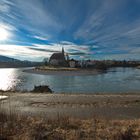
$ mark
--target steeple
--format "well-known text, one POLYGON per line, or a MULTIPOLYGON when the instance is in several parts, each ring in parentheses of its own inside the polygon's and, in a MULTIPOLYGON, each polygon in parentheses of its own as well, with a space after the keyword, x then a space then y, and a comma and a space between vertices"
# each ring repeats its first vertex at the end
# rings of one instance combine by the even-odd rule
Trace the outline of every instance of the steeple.
POLYGON ((62 46, 62 54, 64 55, 65 54, 64 49, 62 46))

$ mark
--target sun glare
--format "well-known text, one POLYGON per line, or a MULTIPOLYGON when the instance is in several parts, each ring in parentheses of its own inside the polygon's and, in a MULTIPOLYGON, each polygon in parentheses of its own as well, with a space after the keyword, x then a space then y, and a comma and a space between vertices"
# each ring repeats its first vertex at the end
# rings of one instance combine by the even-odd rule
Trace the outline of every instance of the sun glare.
POLYGON ((2 41, 7 40, 9 36, 9 32, 4 28, 0 27, 0 41, 2 41))

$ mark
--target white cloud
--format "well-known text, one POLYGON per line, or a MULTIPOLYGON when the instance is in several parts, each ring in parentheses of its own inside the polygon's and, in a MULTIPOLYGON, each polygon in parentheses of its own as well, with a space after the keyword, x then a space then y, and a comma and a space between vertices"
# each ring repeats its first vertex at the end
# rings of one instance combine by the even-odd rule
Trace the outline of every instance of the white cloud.
POLYGON ((48 49, 51 53, 52 50, 52 53, 51 54, 56 51, 57 52, 61 52, 62 48, 62 46, 65 50, 65 52, 69 53, 73 54, 72 53, 76 52, 88 54, 90 53, 89 47, 85 45, 78 45, 73 43, 62 41, 64 43, 62 45, 60 44, 53 43, 49 45, 43 44, 45 45, 37 44, 33 44, 33 47, 31 48, 40 49, 46 49, 46 52, 48 49))
POLYGON ((34 38, 45 41, 49 39, 47 37, 37 36, 31 36, 34 38))
POLYGON ((16 27, 13 26, 9 24, 2 22, 0 22, 0 27, 5 29, 11 31, 17 30, 16 27))
MULTIPOLYGON (((23 60, 23 59, 30 60, 34 60, 38 61, 41 60, 46 57, 50 57, 52 53, 56 51, 57 52, 61 52, 62 48, 62 46, 57 44, 45 45, 47 44, 42 45, 38 44, 34 44, 31 46, 12 45, 2 45, 1 43, 0 48, 0 55, 3 55, 16 58, 19 58, 23 60), (40 49, 44 49, 43 51, 40 49)), ((63 45, 63 46, 65 50, 65 52, 69 53, 73 53, 69 50, 73 49, 73 52, 88 53, 90 52, 87 50, 87 46, 83 46, 73 45, 74 46, 68 45, 63 45)))
POLYGON ((35 34, 40 34, 40 36, 45 36, 46 34, 46 30, 49 33, 55 30, 55 32, 59 32, 62 28, 62 24, 59 23, 56 18, 52 16, 50 12, 45 6, 42 1, 38 0, 30 0, 26 1, 22 0, 7 0, 13 4, 14 5, 10 5, 11 11, 13 12, 9 12, 8 16, 16 17, 15 18, 13 21, 13 23, 14 25, 16 21, 16 26, 20 28, 23 28, 34 33, 35 34))
POLYGON ((49 55, 51 55, 46 52, 34 50, 33 50, 29 48, 33 46, 27 46, 11 45, 2 45, 1 43, 0 48, 0 55, 3 55, 11 57, 15 57, 19 58, 18 57, 22 59, 26 59, 29 60, 29 56, 32 60, 38 60, 38 58, 43 57, 49 57, 49 55))
POLYGON ((8 1, 6 0, 1 0, 0 3, 0 13, 5 13, 5 14, 9 12, 10 10, 10 6, 8 5, 8 1))

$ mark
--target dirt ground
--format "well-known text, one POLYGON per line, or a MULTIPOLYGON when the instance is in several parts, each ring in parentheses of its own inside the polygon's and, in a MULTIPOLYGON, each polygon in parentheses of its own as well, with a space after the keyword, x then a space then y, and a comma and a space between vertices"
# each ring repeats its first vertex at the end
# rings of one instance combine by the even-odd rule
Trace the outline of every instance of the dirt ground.
POLYGON ((49 119, 54 118, 60 116, 66 116, 74 118, 87 119, 93 118, 93 117, 109 119, 139 119, 140 117, 140 94, 118 95, 117 94, 113 95, 109 94, 110 95, 84 95, 76 94, 78 95, 66 94, 47 94, 19 93, 7 93, 3 95, 8 95, 8 98, 6 98, 0 101, 0 110, 7 112, 5 113, 17 112, 15 113, 20 113, 24 115, 37 115, 44 116, 49 119))

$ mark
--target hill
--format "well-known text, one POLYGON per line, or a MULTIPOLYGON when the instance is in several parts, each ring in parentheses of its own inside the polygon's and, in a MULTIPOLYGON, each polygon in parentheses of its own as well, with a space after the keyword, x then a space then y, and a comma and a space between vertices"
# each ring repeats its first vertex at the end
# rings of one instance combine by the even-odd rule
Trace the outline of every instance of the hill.
POLYGON ((20 60, 8 57, 1 55, 0 56, 0 62, 13 62, 18 61, 19 63, 20 60))
POLYGON ((24 67, 28 67, 41 66, 42 64, 42 62, 35 62, 27 61, 23 61, 16 59, 4 56, 0 55, 0 68, 13 68, 24 67))

